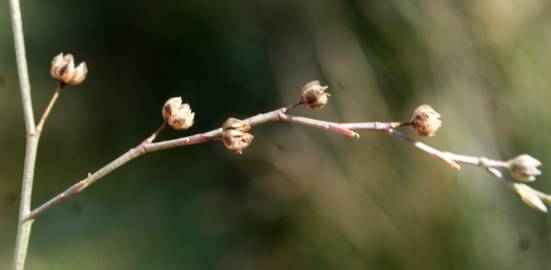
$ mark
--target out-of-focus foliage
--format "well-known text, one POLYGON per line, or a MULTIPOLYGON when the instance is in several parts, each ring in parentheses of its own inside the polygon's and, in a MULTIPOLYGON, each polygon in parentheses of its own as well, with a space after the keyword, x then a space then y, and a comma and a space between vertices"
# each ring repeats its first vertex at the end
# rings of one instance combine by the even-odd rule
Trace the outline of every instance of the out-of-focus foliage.
MULTIPOLYGON (((34 102, 37 115, 45 105, 55 85, 48 73, 51 58, 61 51, 74 53, 77 61, 87 60, 90 73, 83 85, 65 90, 42 135, 33 198, 34 207, 142 140, 161 123, 161 105, 170 96, 182 96, 196 114, 194 127, 184 132, 167 132, 162 139, 219 127, 228 116, 243 117, 297 101, 302 84, 317 78, 330 86, 331 102, 319 113, 300 108, 300 113, 335 121, 406 120, 416 106, 427 102, 443 115, 444 126, 435 137, 425 140, 438 148, 468 154, 507 159, 526 151, 544 163, 537 188, 550 192, 551 136, 551 30, 550 2, 542 0, 429 0, 407 1, 327 0, 109 1, 23 1, 22 5, 34 102)), ((516 195, 481 169, 467 167, 457 172, 400 141, 375 133, 363 133, 361 139, 353 141, 335 134, 276 123, 253 129, 255 140, 242 157, 228 152, 221 143, 193 146, 149 155, 125 166, 78 196, 35 221, 28 259, 28 269, 496 269, 551 269, 551 219, 525 206, 516 195)), ((24 145, 24 132, 7 2, 0 2, 0 269, 8 269, 12 256, 24 145)))

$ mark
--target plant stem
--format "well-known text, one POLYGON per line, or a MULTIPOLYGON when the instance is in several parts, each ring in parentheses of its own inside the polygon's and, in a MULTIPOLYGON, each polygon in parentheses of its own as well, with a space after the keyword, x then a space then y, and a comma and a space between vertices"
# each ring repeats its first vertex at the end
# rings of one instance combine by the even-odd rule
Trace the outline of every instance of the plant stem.
POLYGON ((12 269, 17 270, 23 270, 27 253, 32 224, 32 220, 24 220, 24 217, 30 213, 32 189, 34 174, 34 168, 39 137, 33 135, 27 138, 24 168, 23 175, 21 196, 18 227, 15 247, 13 263, 12 269))
POLYGON ((148 144, 153 142, 158 136, 163 131, 164 131, 167 125, 167 123, 165 120, 162 125, 143 142, 141 143, 146 144, 148 144))
POLYGON ((456 161, 451 158, 447 156, 441 151, 427 145, 419 141, 414 140, 403 133, 397 130, 393 129, 386 130, 389 134, 393 136, 401 139, 411 144, 415 147, 430 154, 431 155, 443 161, 451 168, 459 170, 461 167, 456 161))
POLYGON ((17 68, 22 99, 25 122, 25 126, 28 134, 34 134, 35 128, 35 123, 32 105, 31 92, 31 88, 29 79, 27 63, 25 50, 24 37, 22 25, 22 19, 19 0, 10 0, 10 11, 16 56, 17 68))
POLYGON ((39 137, 37 136, 31 97, 31 90, 26 57, 21 13, 19 0, 10 0, 10 12, 13 32, 17 67, 23 107, 25 125, 27 137, 21 192, 19 218, 12 269, 17 270, 23 270, 27 253, 31 231, 32 221, 23 221, 25 216, 30 212, 32 190, 37 147, 38 147, 39 137))
MULTIPOLYGON (((507 162, 476 157, 455 154, 438 150, 414 139, 395 129, 399 127, 407 126, 409 123, 391 122, 386 123, 378 122, 346 123, 338 123, 297 116, 286 114, 286 111, 297 106, 293 105, 243 119, 252 126, 255 126, 271 122, 287 122, 314 127, 342 134, 351 137, 359 137, 359 135, 351 130, 370 130, 383 131, 392 136, 396 137, 409 143, 421 150, 443 161, 452 168, 459 169, 460 167, 458 163, 462 163, 472 165, 493 169, 507 167, 507 162)), ((156 132, 137 146, 129 150, 124 154, 100 169, 86 178, 80 181, 54 197, 34 210, 25 217, 25 220, 31 220, 35 219, 50 209, 70 198, 76 195, 86 188, 121 166, 134 159, 147 153, 195 144, 199 144, 221 139, 223 132, 222 127, 210 131, 180 138, 153 143, 154 138, 164 129, 165 125, 164 123, 156 132)))
POLYGON ((45 110, 42 115, 40 120, 36 128, 37 133, 41 133, 43 129, 45 122, 49 115, 59 96, 61 91, 64 86, 63 82, 58 82, 58 83, 54 92, 45 110))

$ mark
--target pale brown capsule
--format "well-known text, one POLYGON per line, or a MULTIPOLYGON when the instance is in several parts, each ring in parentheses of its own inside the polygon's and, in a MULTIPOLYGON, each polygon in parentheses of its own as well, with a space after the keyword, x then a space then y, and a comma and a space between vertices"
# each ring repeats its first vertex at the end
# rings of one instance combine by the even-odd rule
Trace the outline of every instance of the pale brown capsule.
POLYGON ((242 154, 243 150, 247 148, 250 145, 254 138, 255 137, 251 134, 237 130, 230 129, 228 130, 224 130, 223 135, 223 141, 226 148, 231 151, 237 153, 242 154))
POLYGON ((541 171, 537 167, 541 165, 540 161, 526 154, 522 154, 508 161, 509 163, 509 168, 512 176, 516 179, 520 181, 527 182, 531 182, 535 181, 537 176, 541 175, 541 171))
POLYGON ((231 151, 237 153, 241 154, 244 149, 248 147, 255 137, 247 132, 251 129, 251 126, 246 122, 242 120, 234 118, 228 118, 222 126, 223 130, 223 141, 226 148, 231 151))
POLYGON ((328 89, 328 86, 322 86, 319 81, 315 80, 317 81, 312 81, 308 83, 304 86, 302 90, 302 94, 300 103, 308 105, 311 109, 320 109, 327 104, 330 94, 325 92, 326 89, 328 89))
POLYGON ((410 119, 410 123, 413 128, 419 136, 426 136, 430 137, 435 135, 436 131, 442 126, 442 122, 440 119, 441 115, 434 110, 431 106, 427 105, 421 105, 415 109, 414 113, 410 119))
POLYGON ((246 122, 242 120, 235 118, 231 117, 226 120, 222 126, 224 130, 228 130, 230 129, 237 130, 243 132, 248 132, 251 128, 251 126, 246 122))
POLYGON ((174 97, 167 100, 163 107, 162 112, 163 117, 169 126, 176 130, 183 130, 187 129, 193 125, 194 121, 194 117, 195 113, 192 112, 190 106, 186 103, 182 104, 183 102, 181 97, 174 97))
POLYGON ((81 62, 76 68, 75 66, 74 59, 72 54, 66 54, 60 53, 53 58, 50 73, 53 79, 60 81, 63 84, 72 86, 77 85, 83 82, 87 75, 88 71, 87 66, 85 62, 81 62))

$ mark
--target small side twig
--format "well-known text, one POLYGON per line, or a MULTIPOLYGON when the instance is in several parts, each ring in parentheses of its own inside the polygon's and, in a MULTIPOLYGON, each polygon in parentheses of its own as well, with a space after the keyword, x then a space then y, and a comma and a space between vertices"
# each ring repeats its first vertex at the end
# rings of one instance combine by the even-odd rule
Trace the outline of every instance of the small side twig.
POLYGON ((63 82, 58 82, 54 92, 46 108, 41 117, 36 129, 38 133, 41 133, 44 127, 46 119, 47 119, 60 94, 60 93, 64 86, 65 86, 63 82))
POLYGON ((153 142, 158 136, 160 133, 166 129, 167 123, 165 120, 162 125, 151 135, 145 140, 141 143, 144 144, 149 144, 153 142))

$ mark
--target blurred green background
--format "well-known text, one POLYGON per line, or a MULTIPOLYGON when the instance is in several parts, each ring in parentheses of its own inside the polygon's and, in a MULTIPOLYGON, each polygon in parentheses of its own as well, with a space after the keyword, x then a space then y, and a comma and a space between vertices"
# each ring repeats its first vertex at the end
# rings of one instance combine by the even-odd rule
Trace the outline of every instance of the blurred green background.
MULTIPOLYGON (((107 1, 31 0, 21 3, 36 117, 44 109, 55 84, 49 76, 50 59, 60 52, 72 52, 78 61, 86 60, 91 71, 83 85, 65 90, 48 122, 40 144, 32 206, 36 206, 140 142, 161 123, 161 106, 169 96, 182 96, 196 113, 196 125, 186 132, 166 132, 161 138, 173 138, 217 127, 229 116, 244 117, 297 101, 301 85, 315 78, 330 86, 331 103, 319 113, 300 108, 296 113, 334 121, 405 120, 416 106, 427 102, 443 115, 444 126, 435 137, 426 141, 440 149, 504 159, 528 152, 543 162, 543 176, 533 186, 550 193, 551 155, 547 150, 551 145, 551 2, 543 0, 429 0, 407 1, 327 0, 107 1)), ((526 207, 514 193, 479 168, 466 167, 456 172, 407 144, 379 133, 362 133, 361 140, 351 140, 329 132, 281 123, 254 128, 255 141, 242 157, 228 152, 221 143, 199 145, 150 154, 124 166, 83 193, 51 211, 34 223, 27 269, 520 269, 551 269, 551 217, 526 207)), ((0 2, 0 269, 10 268, 15 234, 25 137, 7 0, 0 2)))

